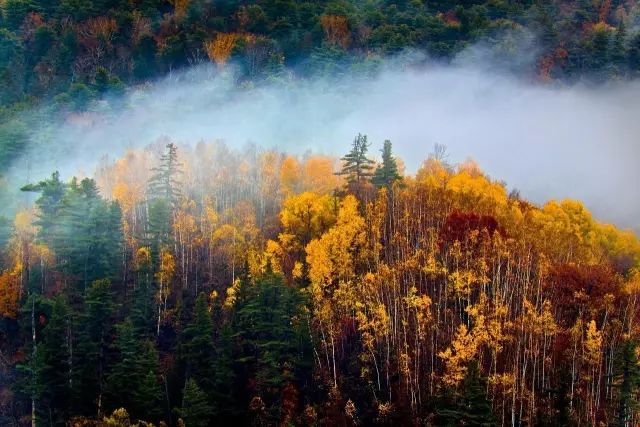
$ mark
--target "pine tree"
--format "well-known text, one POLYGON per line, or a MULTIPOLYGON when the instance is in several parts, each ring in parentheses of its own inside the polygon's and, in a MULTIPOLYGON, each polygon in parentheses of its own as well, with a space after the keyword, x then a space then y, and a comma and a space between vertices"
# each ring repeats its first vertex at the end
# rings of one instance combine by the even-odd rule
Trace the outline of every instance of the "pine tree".
POLYGON ((618 361, 615 365, 617 369, 616 376, 618 378, 617 387, 619 390, 619 404, 616 425, 620 427, 627 427, 634 425, 632 416, 638 408, 640 406, 638 402, 640 383, 640 366, 638 363, 638 357, 636 351, 636 346, 633 341, 627 340, 622 346, 618 357, 618 361))
POLYGON ((309 363, 308 330, 305 334, 304 315, 302 311, 303 300, 299 291, 284 284, 281 276, 273 273, 267 273, 250 286, 247 298, 239 307, 238 333, 243 338, 244 346, 238 362, 249 366, 255 384, 249 391, 250 395, 260 397, 267 405, 267 412, 272 420, 278 420, 280 415, 282 390, 286 383, 302 376, 309 363))
POLYGON ((178 416, 183 420, 185 425, 191 427, 204 427, 211 425, 211 421, 214 410, 212 406, 209 404, 207 395, 198 385, 194 379, 191 378, 186 381, 182 394, 182 403, 181 407, 176 409, 178 416))
POLYGON ((480 373, 477 360, 472 360, 467 368, 467 371, 463 383, 464 392, 462 396, 461 403, 462 416, 465 425, 474 426, 492 426, 496 425, 491 406, 486 394, 486 387, 480 373))
POLYGON ((195 378, 205 390, 210 392, 213 388, 215 359, 214 357, 213 336, 213 325, 207 304, 207 298, 205 294, 201 293, 196 300, 194 308, 193 318, 183 330, 180 338, 181 344, 181 357, 184 364, 185 372, 185 378, 195 378))
POLYGON ((92 283, 88 290, 84 301, 85 309, 80 322, 76 347, 74 354, 76 368, 74 381, 77 385, 74 394, 78 413, 89 415, 102 413, 102 407, 107 365, 107 355, 111 336, 114 306, 110 280, 99 280, 92 283))
POLYGON ((68 306, 62 297, 58 296, 51 301, 51 314, 42 333, 43 337, 38 349, 41 359, 41 369, 39 378, 44 389, 42 396, 42 408, 43 416, 50 420, 55 424, 63 424, 67 419, 69 413, 71 398, 71 379, 72 369, 70 347, 70 322, 68 306))
POLYGON ((234 370, 234 352, 233 331, 231 325, 225 324, 220 332, 219 337, 215 346, 216 352, 213 397, 218 419, 224 424, 224 420, 231 420, 237 417, 242 410, 236 407, 236 376, 234 370))
POLYGON ((171 209, 175 208, 180 194, 179 183, 178 178, 181 173, 180 169, 181 165, 178 161, 176 144, 170 143, 166 145, 167 151, 160 158, 160 165, 153 169, 154 174, 149 182, 149 191, 153 198, 163 198, 168 202, 171 209))
POLYGON ((339 175, 345 175, 350 183, 354 182, 358 183, 371 177, 374 162, 366 156, 370 143, 368 143, 366 135, 358 134, 353 141, 351 151, 343 157, 341 159, 344 163, 339 175))
POLYGON ((149 418, 157 414, 162 393, 158 380, 158 355, 153 342, 141 340, 137 337, 131 319, 127 319, 116 326, 117 336, 115 343, 116 358, 107 377, 106 392, 109 405, 104 405, 114 409, 121 407, 126 407, 134 417, 149 418))
POLYGON ((401 179, 396 161, 392 154, 392 145, 389 140, 385 140, 382 151, 381 149, 383 164, 377 167, 372 179, 373 184, 379 187, 391 187, 393 183, 401 179))

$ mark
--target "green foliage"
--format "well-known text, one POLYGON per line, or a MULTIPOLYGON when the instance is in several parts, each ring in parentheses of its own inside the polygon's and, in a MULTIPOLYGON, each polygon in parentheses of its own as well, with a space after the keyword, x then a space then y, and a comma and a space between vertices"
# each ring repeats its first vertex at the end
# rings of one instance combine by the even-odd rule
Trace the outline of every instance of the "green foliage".
POLYGON ((386 139, 382 151, 382 165, 378 166, 373 176, 372 181, 377 187, 391 187, 395 181, 397 181, 401 179, 396 161, 392 154, 392 145, 390 141, 386 139))
POLYGON ((162 398, 162 392, 158 378, 158 354, 154 344, 149 341, 140 339, 137 335, 131 320, 128 319, 116 326, 117 335, 115 342, 116 360, 112 363, 106 384, 106 395, 107 407, 114 409, 121 407, 127 407, 133 417, 147 419, 157 416, 162 398))
POLYGON ((346 176, 348 181, 358 183, 369 178, 374 174, 372 172, 374 161, 368 158, 367 157, 367 152, 370 145, 366 135, 358 134, 354 139, 351 151, 342 158, 343 164, 342 168, 339 174, 346 176))
POLYGON ((439 397, 437 407, 435 413, 438 425, 447 426, 467 425, 472 426, 484 427, 495 426, 496 422, 493 415, 491 405, 487 398, 485 380, 481 378, 477 360, 472 360, 469 364, 463 381, 461 394, 457 394, 449 388, 445 388, 439 397))
POLYGON ((98 280, 93 282, 87 291, 84 301, 85 310, 80 319, 76 339, 74 381, 76 385, 74 398, 77 413, 91 415, 98 412, 98 404, 102 402, 106 375, 107 361, 113 326, 113 317, 115 309, 111 284, 109 280, 98 280), (93 378, 93 381, 86 381, 87 378, 93 378))
POLYGON ((213 326, 211 316, 207 304, 207 298, 205 294, 201 293, 197 298, 194 306, 193 319, 186 326, 183 330, 180 338, 181 344, 181 356, 185 365, 185 378, 195 378, 207 390, 212 390, 213 386, 215 361, 213 343, 213 326))
POLYGON ((58 258, 61 269, 75 277, 84 290, 92 281, 113 276, 118 265, 119 251, 123 239, 121 223, 121 211, 117 202, 108 202, 101 198, 94 181, 86 178, 79 182, 74 177, 69 184, 63 183, 56 171, 49 180, 25 186, 21 190, 41 193, 35 203, 39 210, 39 216, 36 223, 40 228, 39 239, 53 249, 58 258))
POLYGON ((631 425, 633 413, 638 411, 640 407, 639 403, 640 381, 640 367, 637 353, 636 352, 636 345, 633 341, 627 340, 622 346, 615 365, 616 367, 617 386, 619 394, 619 406, 616 423, 617 426, 624 427, 631 425))
POLYGON ((247 391, 247 395, 260 397, 265 403, 267 416, 272 420, 278 420, 280 416, 283 389, 287 383, 295 382, 296 378, 304 378, 304 373, 310 361, 308 334, 303 306, 304 301, 299 290, 286 286, 279 275, 269 273, 255 280, 252 285, 247 284, 246 297, 237 304, 237 333, 243 344, 238 361, 251 371, 253 380, 247 391))
POLYGON ((186 381, 182 394, 182 404, 180 408, 176 410, 177 414, 182 418, 186 426, 201 427, 205 427, 209 425, 213 413, 213 409, 209 403, 207 396, 198 385, 194 379, 191 378, 186 381))

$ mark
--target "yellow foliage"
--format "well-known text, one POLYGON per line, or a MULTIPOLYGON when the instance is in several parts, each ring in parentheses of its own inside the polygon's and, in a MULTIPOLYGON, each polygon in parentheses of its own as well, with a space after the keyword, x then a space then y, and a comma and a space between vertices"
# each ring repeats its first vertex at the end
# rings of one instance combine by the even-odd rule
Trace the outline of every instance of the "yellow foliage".
POLYGON ((437 355, 444 360, 446 369, 443 379, 444 383, 450 386, 455 386, 461 382, 465 375, 468 363, 476 356, 477 350, 477 342, 464 324, 459 325, 451 346, 437 355))
POLYGON ((299 192, 302 182, 302 169, 300 164, 296 157, 292 156, 287 156, 283 161, 280 170, 280 181, 281 191, 285 197, 289 197, 299 192))
POLYGON ((240 36, 235 33, 218 33, 214 39, 210 41, 205 41, 204 46, 206 52, 210 60, 220 66, 224 65, 227 61, 240 36))
POLYGON ((312 240, 306 248, 309 270, 309 277, 312 283, 322 285, 328 285, 337 280, 348 280, 354 275, 354 257, 358 249, 365 245, 364 220, 358 212, 358 203, 354 196, 348 195, 341 203, 336 224, 319 239, 312 240))

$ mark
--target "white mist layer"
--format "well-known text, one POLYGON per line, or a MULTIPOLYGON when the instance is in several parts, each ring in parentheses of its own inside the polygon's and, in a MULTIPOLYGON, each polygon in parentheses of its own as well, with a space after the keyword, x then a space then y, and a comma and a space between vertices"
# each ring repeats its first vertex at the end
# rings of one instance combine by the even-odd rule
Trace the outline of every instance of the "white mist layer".
POLYGON ((447 145, 450 161, 457 162, 471 157, 492 177, 506 181, 509 187, 519 189, 523 197, 541 203, 549 199, 573 198, 582 200, 598 219, 640 231, 640 140, 640 86, 637 82, 590 88, 581 86, 555 87, 529 83, 485 69, 462 66, 437 67, 420 69, 388 70, 368 79, 348 78, 332 82, 319 80, 276 83, 253 89, 234 89, 229 76, 220 75, 207 68, 195 69, 177 79, 167 79, 149 88, 128 94, 124 109, 116 113, 95 114, 84 120, 70 120, 47 130, 47 142, 16 162, 10 176, 12 181, 22 184, 42 178, 58 168, 66 178, 80 171, 90 173, 101 156, 119 157, 129 147, 143 147, 165 136, 184 144, 221 138, 231 147, 241 147, 248 143, 300 154, 308 150, 318 153, 340 155, 348 151, 355 134, 364 132, 373 143, 371 154, 376 157, 384 139, 391 139, 396 155, 403 159, 409 172, 414 172, 437 143, 447 145))

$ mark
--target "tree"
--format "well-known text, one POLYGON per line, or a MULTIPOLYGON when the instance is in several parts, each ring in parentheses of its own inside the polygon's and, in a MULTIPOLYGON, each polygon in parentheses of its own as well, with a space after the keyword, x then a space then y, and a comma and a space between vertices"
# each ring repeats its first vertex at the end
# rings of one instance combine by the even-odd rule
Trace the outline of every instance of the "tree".
POLYGON ((129 318, 116 326, 117 334, 114 347, 116 355, 107 378, 106 395, 107 407, 114 409, 126 406, 130 410, 132 415, 139 418, 157 414, 161 395, 161 390, 158 381, 158 355, 153 342, 139 339, 129 318))
POLYGON ((180 408, 176 409, 177 414, 183 419, 186 426, 203 427, 210 425, 213 412, 213 408, 210 404, 207 395, 198 385, 195 379, 189 378, 186 382, 182 392, 182 404, 180 408))
POLYGON ((182 332, 180 339, 181 343, 181 355, 184 365, 186 379, 195 378, 203 388, 209 392, 213 389, 215 360, 214 356, 213 337, 213 326, 211 316, 207 302, 207 297, 204 293, 200 293, 197 298, 195 303, 192 320, 186 326, 182 332))
POLYGON ((238 360, 249 368, 253 379, 247 388, 247 395, 259 398, 266 403, 266 411, 272 422, 280 419, 283 393, 285 385, 301 377, 310 356, 308 345, 308 333, 302 307, 303 300, 299 291, 284 284, 281 276, 268 272, 262 277, 256 278, 255 283, 248 285, 248 296, 238 304, 238 333, 243 340, 242 351, 238 360))
POLYGON ((463 383, 464 392, 461 399, 461 403, 462 417, 464 421, 464 425, 475 426, 492 426, 496 425, 493 415, 491 405, 487 398, 486 387, 480 373, 477 360, 472 360, 467 368, 467 371, 463 383))
POLYGON ((342 158, 343 164, 341 171, 337 174, 346 176, 349 183, 353 182, 358 183, 371 177, 374 162, 366 157, 367 152, 370 145, 367 140, 367 135, 358 134, 354 139, 351 151, 342 158))
POLYGON ((77 360, 74 380, 77 385, 74 391, 74 399, 77 403, 77 412, 89 415, 102 413, 103 396, 106 376, 109 347, 115 306, 113 300, 112 287, 109 280, 99 280, 92 283, 88 290, 84 301, 85 311, 80 320, 76 348, 74 355, 77 360))
POLYGON ((178 160, 177 149, 176 145, 169 142, 166 146, 166 152, 161 155, 159 166, 153 169, 154 174, 149 181, 149 191, 152 197, 157 198, 162 198, 166 200, 172 210, 177 206, 178 199, 181 193, 180 188, 180 183, 178 179, 181 174, 181 164, 178 160))
POLYGON ((51 313, 42 334, 42 341, 38 349, 38 355, 41 359, 41 369, 39 377, 43 388, 41 416, 52 421, 56 424, 65 422, 69 414, 71 399, 71 377, 73 370, 70 351, 70 325, 69 310, 67 304, 62 297, 58 296, 51 301, 51 313))
POLYGON ((391 187, 395 181, 397 181, 401 179, 398 169, 397 163, 395 159, 392 155, 392 145, 389 140, 385 140, 382 151, 382 165, 378 166, 373 176, 372 183, 378 187, 391 187))
POLYGON ((635 425, 633 415, 637 410, 639 406, 638 401, 638 394, 640 386, 640 367, 635 343, 630 340, 626 340, 622 346, 616 365, 617 387, 619 391, 619 407, 616 421, 616 425, 622 427, 627 427, 635 425))

